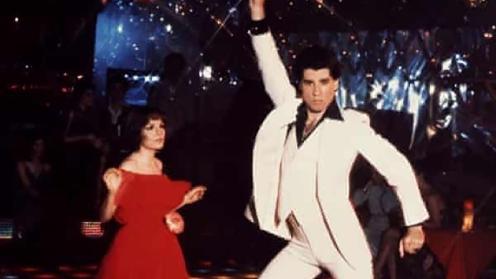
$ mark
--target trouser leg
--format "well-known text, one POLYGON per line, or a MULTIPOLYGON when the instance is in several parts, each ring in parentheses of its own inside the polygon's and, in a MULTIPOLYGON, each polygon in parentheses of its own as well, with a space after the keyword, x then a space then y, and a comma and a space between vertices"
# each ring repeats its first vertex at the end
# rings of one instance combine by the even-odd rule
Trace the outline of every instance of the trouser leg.
POLYGON ((335 258, 332 262, 321 263, 320 266, 328 271, 332 275, 334 279, 348 279, 352 278, 369 279, 374 279, 373 273, 372 264, 364 264, 360 266, 351 267, 341 256, 335 258))
POLYGON ((318 264, 315 260, 311 251, 307 245, 292 240, 268 265, 264 270, 258 279, 279 279, 283 278, 308 279, 312 279, 322 272, 318 264))

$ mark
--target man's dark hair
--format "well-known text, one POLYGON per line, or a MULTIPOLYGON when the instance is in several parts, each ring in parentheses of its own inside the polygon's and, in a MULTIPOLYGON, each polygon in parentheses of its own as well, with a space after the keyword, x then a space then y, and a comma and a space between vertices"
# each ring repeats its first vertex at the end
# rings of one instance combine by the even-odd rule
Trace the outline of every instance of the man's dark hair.
POLYGON ((334 52, 330 50, 320 46, 312 46, 302 50, 297 56, 295 61, 293 75, 298 84, 303 76, 304 69, 311 69, 316 70, 325 68, 329 69, 331 76, 335 79, 339 79, 341 75, 341 66, 334 52))

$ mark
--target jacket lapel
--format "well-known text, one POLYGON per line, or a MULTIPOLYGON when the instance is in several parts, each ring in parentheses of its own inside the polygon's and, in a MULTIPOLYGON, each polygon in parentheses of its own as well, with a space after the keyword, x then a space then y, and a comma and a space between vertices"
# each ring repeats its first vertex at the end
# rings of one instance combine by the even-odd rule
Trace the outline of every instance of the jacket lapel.
POLYGON ((256 214, 258 216, 261 228, 270 232, 276 233, 275 214, 278 189, 280 178, 280 168, 281 160, 284 149, 284 144, 287 134, 287 126, 296 120, 296 108, 302 101, 296 98, 292 100, 272 111, 263 123, 256 137, 253 155, 253 180, 254 184, 253 189, 254 199, 256 214))

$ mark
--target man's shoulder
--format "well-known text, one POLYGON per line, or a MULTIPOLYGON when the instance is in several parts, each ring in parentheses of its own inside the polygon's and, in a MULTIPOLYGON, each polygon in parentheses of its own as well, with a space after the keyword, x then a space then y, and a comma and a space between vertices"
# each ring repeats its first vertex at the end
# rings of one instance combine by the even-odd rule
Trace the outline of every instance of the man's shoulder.
POLYGON ((361 124, 370 125, 370 118, 367 112, 360 111, 356 109, 348 108, 342 111, 342 115, 345 122, 352 124, 361 124))
POLYGON ((274 108, 266 117, 263 124, 262 124, 261 128, 270 129, 277 127, 281 127, 290 123, 296 121, 297 108, 301 104, 302 100, 297 98, 293 98, 295 99, 290 99, 281 105, 274 108))
POLYGON ((287 115, 289 114, 293 116, 296 115, 298 107, 302 102, 303 101, 299 98, 294 97, 296 98, 288 98, 284 103, 280 105, 275 107, 271 112, 272 115, 287 115))
POLYGON ((341 111, 342 120, 337 120, 329 119, 327 122, 326 120, 323 129, 323 133, 327 136, 332 138, 336 137, 336 133, 338 133, 345 139, 354 138, 359 134, 368 133, 370 126, 370 120, 368 114, 364 112, 354 109, 345 109, 341 111))

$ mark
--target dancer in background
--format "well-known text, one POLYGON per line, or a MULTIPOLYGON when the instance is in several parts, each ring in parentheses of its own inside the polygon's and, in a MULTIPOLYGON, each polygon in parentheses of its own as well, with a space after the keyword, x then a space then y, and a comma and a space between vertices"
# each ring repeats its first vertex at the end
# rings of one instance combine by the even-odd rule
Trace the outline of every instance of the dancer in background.
POLYGON ((33 237, 39 237, 40 222, 42 214, 42 193, 46 193, 52 182, 52 165, 46 159, 46 146, 45 139, 41 136, 36 136, 31 139, 29 144, 25 151, 27 155, 17 162, 17 177, 19 182, 15 192, 16 194, 16 215, 15 222, 17 238, 21 239, 32 240, 33 237))
POLYGON ((400 230, 402 222, 401 209, 401 205, 392 189, 381 175, 374 169, 372 177, 363 189, 357 189, 352 196, 352 200, 355 208, 365 203, 371 216, 363 226, 374 261, 373 268, 374 268, 375 278, 381 278, 383 267, 387 266, 388 275, 390 279, 397 279, 396 263, 397 247, 400 237, 400 230))

